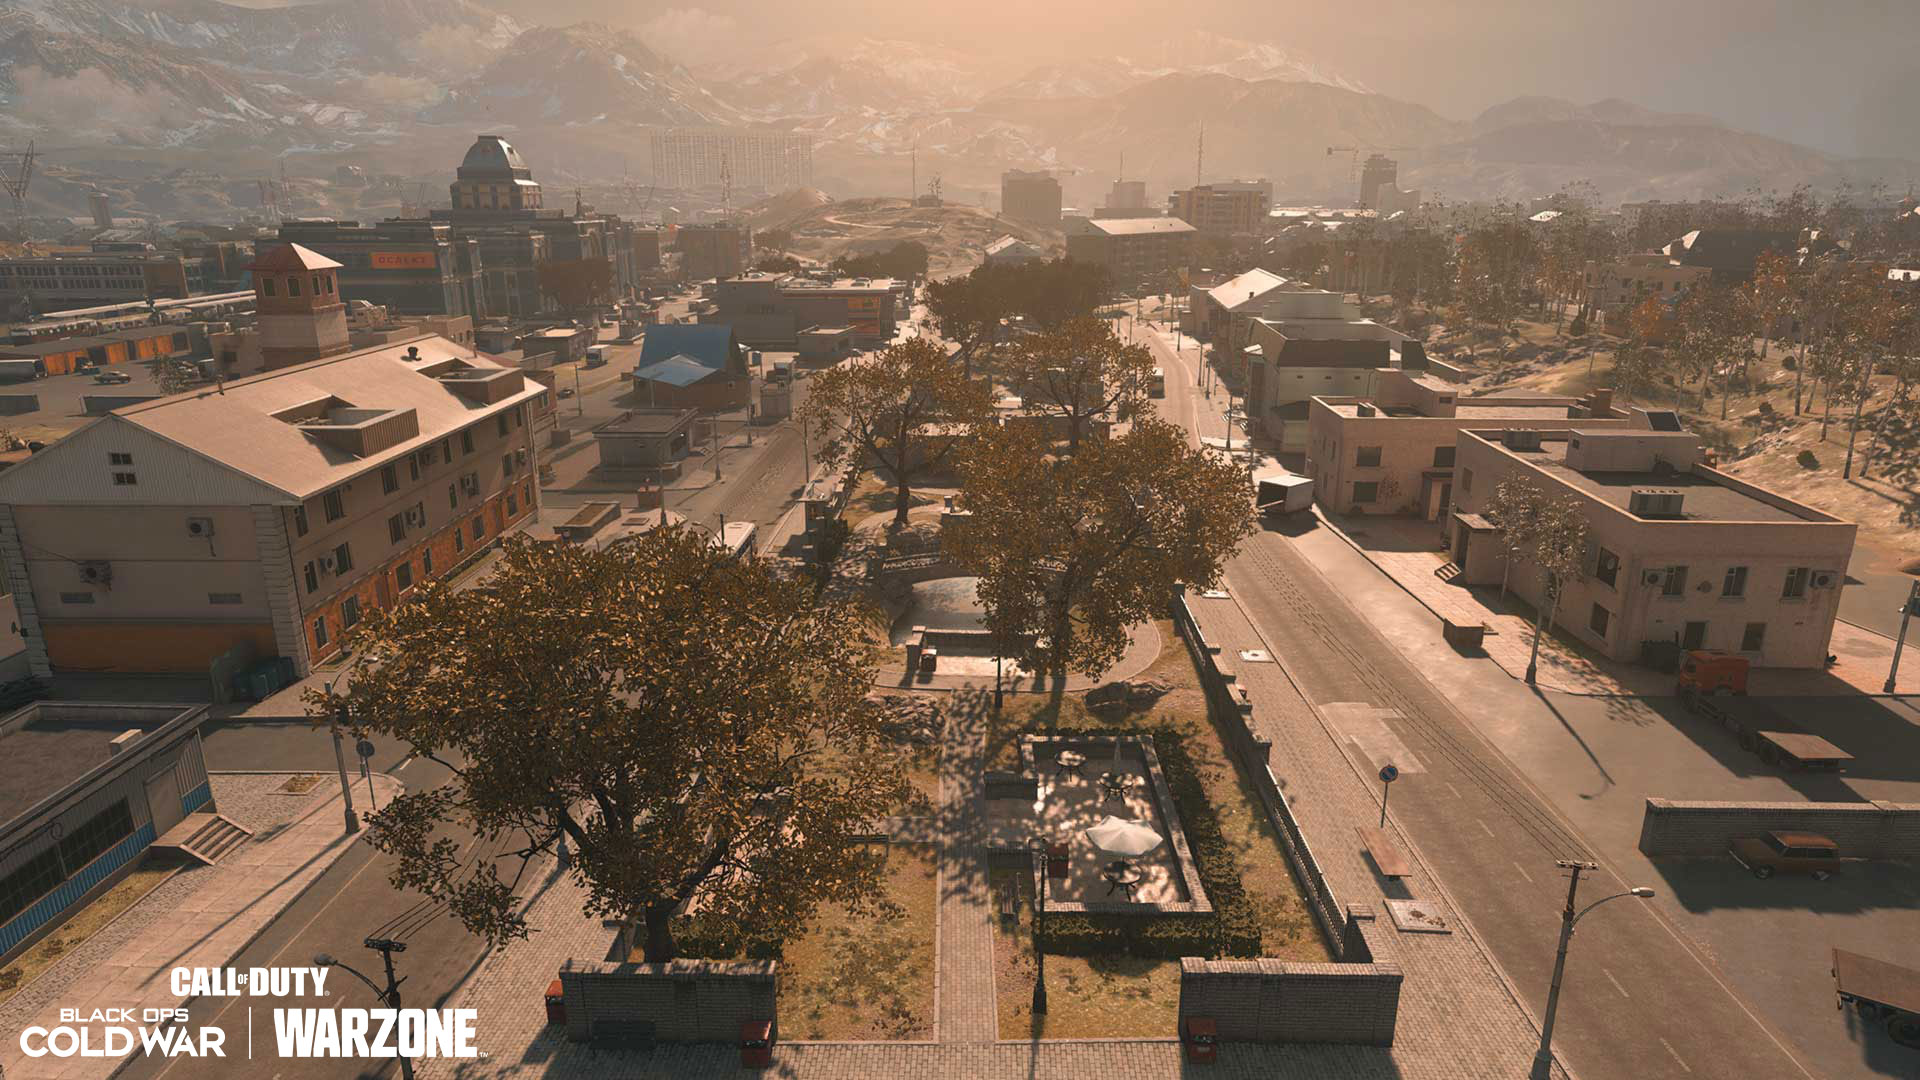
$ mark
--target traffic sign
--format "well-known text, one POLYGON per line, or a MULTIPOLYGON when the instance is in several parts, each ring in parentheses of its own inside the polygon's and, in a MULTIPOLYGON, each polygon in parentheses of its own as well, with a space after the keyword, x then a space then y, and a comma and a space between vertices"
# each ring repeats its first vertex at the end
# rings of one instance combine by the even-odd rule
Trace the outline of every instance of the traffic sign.
POLYGON ((369 759, 375 754, 375 746, 368 740, 363 738, 357 741, 356 746, 356 751, 359 757, 363 759, 369 759))
POLYGON ((1390 783, 1397 779, 1399 775, 1399 771, 1395 765, 1390 763, 1383 766, 1379 771, 1379 777, 1385 783, 1390 783))

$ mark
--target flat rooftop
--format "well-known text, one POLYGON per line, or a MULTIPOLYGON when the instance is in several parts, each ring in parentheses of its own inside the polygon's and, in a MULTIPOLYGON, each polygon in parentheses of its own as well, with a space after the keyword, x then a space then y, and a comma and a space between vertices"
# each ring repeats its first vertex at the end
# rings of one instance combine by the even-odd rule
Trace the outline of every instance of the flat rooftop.
POLYGON ((43 800, 58 793, 110 760, 109 744, 128 729, 138 729, 149 735, 193 709, 193 705, 105 705, 44 701, 23 708, 0 722, 0 830, 43 800))
POLYGON ((1626 511, 1633 489, 1658 488, 1683 492, 1682 518, 1649 520, 1686 520, 1738 522, 1792 522, 1815 521, 1723 485, 1710 478, 1684 472, 1582 472, 1564 464, 1568 445, 1564 440, 1544 442, 1540 451, 1509 451, 1598 499, 1626 511))
POLYGON ((1564 401, 1530 403, 1522 401, 1498 404, 1456 404, 1456 414, 1451 417, 1429 417, 1413 408, 1401 406, 1383 407, 1374 402, 1346 402, 1328 402, 1329 408, 1342 417, 1357 417, 1360 404, 1371 404, 1376 410, 1374 418, 1423 418, 1457 420, 1471 423, 1483 421, 1506 420, 1539 421, 1545 419, 1563 419, 1569 417, 1568 406, 1564 401))
POLYGON ((594 434, 643 435, 663 435, 673 432, 690 421, 698 412, 693 409, 636 409, 594 429, 594 434))

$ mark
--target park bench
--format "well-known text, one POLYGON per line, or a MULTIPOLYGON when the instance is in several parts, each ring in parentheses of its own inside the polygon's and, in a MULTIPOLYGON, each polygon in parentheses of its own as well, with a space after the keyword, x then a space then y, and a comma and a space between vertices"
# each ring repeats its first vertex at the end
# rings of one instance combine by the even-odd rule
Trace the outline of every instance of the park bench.
POLYGON ((1404 855, 1392 844, 1384 830, 1376 827, 1357 826, 1356 830, 1366 851, 1381 875, 1387 878, 1396 879, 1410 875, 1410 867, 1404 855))

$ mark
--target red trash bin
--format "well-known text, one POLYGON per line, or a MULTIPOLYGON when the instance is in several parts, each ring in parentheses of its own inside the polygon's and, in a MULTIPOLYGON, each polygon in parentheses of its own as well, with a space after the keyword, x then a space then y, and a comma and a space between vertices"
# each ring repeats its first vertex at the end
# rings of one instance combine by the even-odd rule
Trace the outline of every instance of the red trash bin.
POLYGON ((1056 879, 1065 879, 1068 875, 1068 844, 1064 842, 1049 842, 1047 849, 1047 875, 1056 879))
POLYGON ((545 994, 545 1005, 548 1025, 566 1025, 566 1015, 562 980, 556 978, 550 982, 545 994))
POLYGON ((747 1021, 741 1025, 741 1064, 748 1067, 763 1067, 772 1065, 772 1048, 774 1041, 774 1026, 772 1021, 747 1021))
POLYGON ((1182 1040, 1185 1046, 1187 1062, 1214 1064, 1217 1058, 1217 1025, 1215 1019, 1194 1017, 1183 1022, 1182 1040))

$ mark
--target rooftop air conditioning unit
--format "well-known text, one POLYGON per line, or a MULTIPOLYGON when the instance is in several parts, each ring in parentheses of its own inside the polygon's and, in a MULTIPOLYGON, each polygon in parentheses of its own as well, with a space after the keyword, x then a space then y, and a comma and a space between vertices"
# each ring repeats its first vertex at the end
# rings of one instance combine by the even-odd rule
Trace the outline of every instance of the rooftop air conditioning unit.
POLYGON ((1646 488, 1631 490, 1629 498, 1629 512, 1641 518, 1666 519, 1683 517, 1684 492, 1675 489, 1646 488))
POLYGON ((1538 451, 1541 445, 1541 433, 1537 429, 1509 428, 1502 431, 1502 443, 1507 449, 1516 450, 1538 451))
POLYGON ((1817 589, 1827 589, 1836 587, 1840 582, 1842 577, 1841 572, 1836 570, 1818 570, 1811 573, 1809 580, 1811 587, 1817 589))
POLYGON ((187 522, 187 533, 189 537, 200 539, 211 538, 214 534, 214 524, 212 518, 202 517, 188 517, 187 522))

